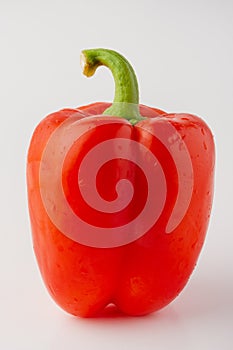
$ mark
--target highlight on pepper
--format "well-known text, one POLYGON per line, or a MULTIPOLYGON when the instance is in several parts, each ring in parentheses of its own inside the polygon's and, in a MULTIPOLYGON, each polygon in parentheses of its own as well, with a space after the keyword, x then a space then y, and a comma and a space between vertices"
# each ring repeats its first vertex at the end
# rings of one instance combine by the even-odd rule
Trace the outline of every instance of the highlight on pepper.
POLYGON ((35 255, 45 284, 51 296, 62 309, 76 316, 89 317, 97 315, 109 304, 114 304, 123 313, 131 315, 144 315, 163 308, 176 298, 185 286, 196 264, 205 239, 212 205, 215 157, 213 136, 207 124, 197 116, 181 113, 167 113, 159 109, 139 104, 139 91, 136 75, 130 63, 119 53, 105 49, 91 49, 82 51, 81 60, 83 72, 87 77, 92 77, 99 66, 106 66, 113 75, 115 83, 115 97, 112 103, 98 102, 76 108, 65 109, 51 114, 41 121, 34 131, 28 151, 27 170, 28 201, 35 255))

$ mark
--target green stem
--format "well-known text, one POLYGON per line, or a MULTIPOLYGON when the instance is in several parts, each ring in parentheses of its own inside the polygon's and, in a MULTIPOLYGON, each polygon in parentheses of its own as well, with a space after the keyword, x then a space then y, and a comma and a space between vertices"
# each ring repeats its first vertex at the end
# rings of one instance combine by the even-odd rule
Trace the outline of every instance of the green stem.
POLYGON ((81 60, 83 67, 83 73, 88 77, 93 75, 98 67, 102 65, 108 67, 111 71, 113 75, 115 83, 115 97, 112 105, 104 111, 104 114, 113 116, 117 116, 125 118, 131 122, 131 124, 136 124, 140 120, 145 119, 140 115, 139 108, 139 98, 137 78, 132 67, 124 57, 115 51, 104 49, 91 49, 82 51, 81 60))

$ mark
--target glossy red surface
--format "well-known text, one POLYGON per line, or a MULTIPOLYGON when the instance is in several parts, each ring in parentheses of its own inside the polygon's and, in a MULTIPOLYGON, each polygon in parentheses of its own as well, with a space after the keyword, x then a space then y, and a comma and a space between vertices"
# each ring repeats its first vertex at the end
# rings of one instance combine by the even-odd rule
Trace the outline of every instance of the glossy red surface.
MULTIPOLYGON (((207 125, 198 117, 186 114, 167 114, 162 111, 140 105, 141 115, 148 118, 133 126, 123 118, 105 116, 101 115, 108 105, 104 103, 97 103, 76 109, 67 109, 49 115, 38 125, 33 135, 28 153, 27 170, 28 198, 34 248, 40 270, 47 289, 58 305, 71 314, 86 317, 94 316, 110 303, 114 303, 124 313, 132 315, 141 315, 155 311, 169 304, 185 286, 195 266, 205 238, 212 204, 214 172, 214 145, 212 135, 207 125), (42 200, 40 174, 41 161, 49 140, 54 131, 73 115, 81 125, 92 123, 92 128, 73 144, 66 156, 61 170, 62 176, 62 185, 65 196, 73 212, 91 225, 108 228, 122 226, 138 217, 149 197, 147 179, 141 168, 132 161, 121 158, 112 159, 101 168, 96 178, 96 186, 101 197, 108 201, 113 201, 116 197, 116 184, 122 179, 130 180, 134 190, 132 201, 122 210, 116 213, 106 213, 91 208, 84 200, 81 193, 77 174, 85 155, 98 144, 109 139, 119 138, 136 141, 152 152, 156 157, 162 168, 166 181, 166 199, 160 216, 144 234, 132 242, 114 247, 96 247, 82 244, 66 236, 50 218, 42 200), (159 139, 154 136, 159 124, 167 122, 178 133, 190 156, 193 174, 192 191, 189 204, 182 219, 172 231, 167 233, 166 228, 177 201, 180 183, 180 177, 172 155, 159 139), (98 127, 99 121, 110 119, 117 122, 98 127)), ((153 213, 153 202, 149 209, 153 213)), ((141 159, 140 161, 147 163, 147 159, 141 159)), ((180 151, 175 151, 177 158, 180 151)), ((88 171, 92 171, 91 163, 88 171)), ((54 177, 54 182, 60 181, 54 177)), ((62 223, 69 226, 69 222, 62 223)), ((137 157, 143 157, 139 153, 137 157)))

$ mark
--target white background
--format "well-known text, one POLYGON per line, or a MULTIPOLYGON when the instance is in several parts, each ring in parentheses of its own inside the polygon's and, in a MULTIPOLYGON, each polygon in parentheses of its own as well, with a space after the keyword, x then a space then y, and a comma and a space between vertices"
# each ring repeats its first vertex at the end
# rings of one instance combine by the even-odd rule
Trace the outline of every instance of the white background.
POLYGON ((233 193, 232 189, 233 167, 232 155, 233 145, 233 2, 229 0, 175 0, 111 1, 97 0, 80 1, 24 0, 20 1, 0 0, 0 87, 1 135, 0 139, 1 165, 0 179, 1 195, 0 296, 0 350, 55 349, 199 349, 233 349, 233 294, 232 211, 233 193), (124 54, 134 66, 139 80, 141 102, 171 112, 191 112, 204 118, 211 128, 215 136, 217 156, 214 206, 206 241, 196 269, 186 288, 173 303, 160 312, 141 318, 121 317, 104 317, 92 319, 79 319, 68 315, 58 308, 50 298, 42 283, 33 253, 27 208, 25 178, 26 152, 33 129, 42 117, 53 111, 66 107, 74 107, 96 101, 112 100, 114 91, 113 80, 108 70, 101 67, 92 79, 82 76, 79 64, 79 57, 81 49, 95 47, 112 48, 124 54))

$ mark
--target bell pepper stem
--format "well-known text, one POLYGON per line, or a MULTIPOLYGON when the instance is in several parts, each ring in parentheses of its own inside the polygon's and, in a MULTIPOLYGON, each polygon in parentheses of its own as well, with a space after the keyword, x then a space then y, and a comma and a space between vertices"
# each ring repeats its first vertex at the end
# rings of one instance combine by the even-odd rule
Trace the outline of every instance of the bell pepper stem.
POLYGON ((83 74, 89 77, 93 75, 98 67, 103 65, 109 68, 113 75, 115 83, 115 94, 113 104, 103 112, 106 115, 123 117, 128 120, 132 125, 145 118, 140 115, 139 108, 139 96, 137 78, 131 65, 123 56, 116 52, 111 50, 98 48, 100 49, 93 49, 83 50, 81 54, 81 63, 83 70, 83 74))

